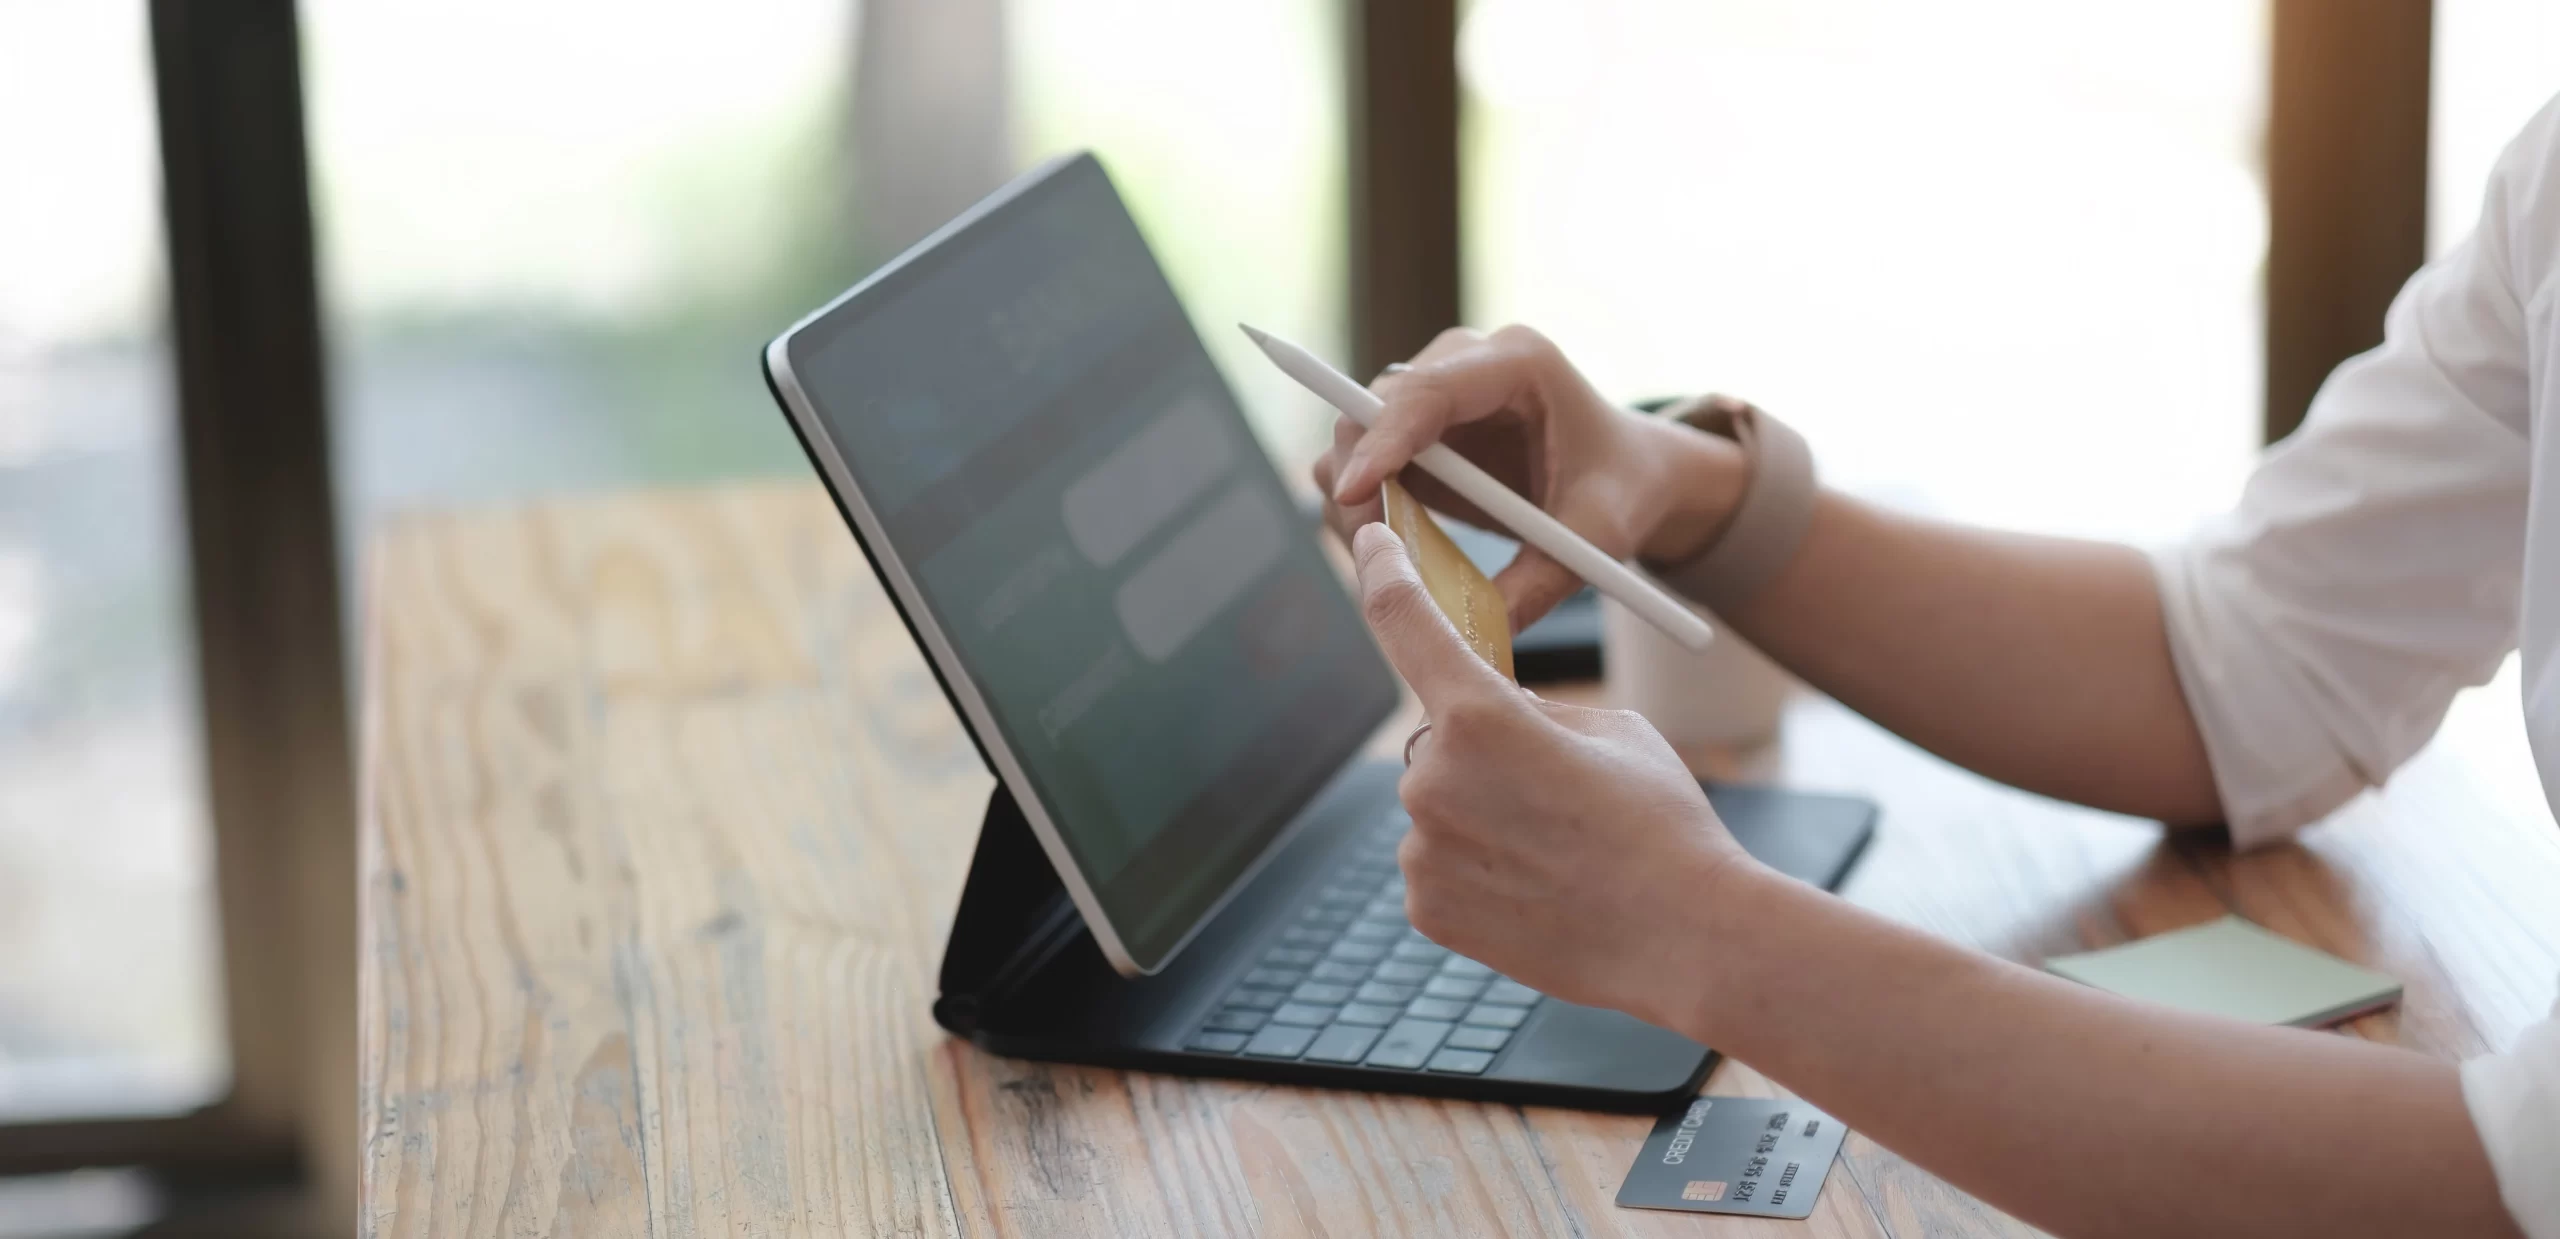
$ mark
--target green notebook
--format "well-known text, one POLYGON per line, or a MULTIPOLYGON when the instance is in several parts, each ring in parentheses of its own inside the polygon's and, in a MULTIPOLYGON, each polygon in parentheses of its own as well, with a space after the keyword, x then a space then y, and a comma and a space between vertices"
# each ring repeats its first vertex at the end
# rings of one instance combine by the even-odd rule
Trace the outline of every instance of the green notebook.
POLYGON ((2183 1009, 2267 1024, 2322 1027, 2386 1006, 2400 998, 2401 986, 2390 978, 2295 943, 2236 917, 2229 918, 2103 950, 2049 959, 2045 969, 2066 978, 2131 997, 2183 1009))

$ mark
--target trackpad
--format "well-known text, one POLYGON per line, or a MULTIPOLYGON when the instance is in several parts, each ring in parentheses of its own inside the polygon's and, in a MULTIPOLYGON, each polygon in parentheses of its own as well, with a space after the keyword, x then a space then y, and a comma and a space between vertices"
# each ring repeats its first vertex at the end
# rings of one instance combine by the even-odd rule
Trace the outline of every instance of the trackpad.
POLYGON ((1700 1068, 1709 1051, 1691 1040, 1619 1012, 1576 1005, 1551 998, 1540 1004, 1516 1043, 1488 1075, 1493 1078, 1643 1093, 1660 1093, 1682 1088, 1700 1068))

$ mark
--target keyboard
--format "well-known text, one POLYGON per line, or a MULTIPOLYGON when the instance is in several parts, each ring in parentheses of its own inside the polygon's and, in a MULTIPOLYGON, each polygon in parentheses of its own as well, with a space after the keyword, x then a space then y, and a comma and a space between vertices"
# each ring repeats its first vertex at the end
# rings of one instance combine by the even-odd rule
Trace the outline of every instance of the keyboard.
POLYGON ((1350 849, 1308 906, 1279 936, 1190 1037, 1187 1048, 1198 1053, 1465 1075, 1482 1074, 1526 1021, 1544 995, 1425 939, 1406 922, 1403 911, 1404 885, 1394 858, 1403 823, 1400 819, 1350 849))

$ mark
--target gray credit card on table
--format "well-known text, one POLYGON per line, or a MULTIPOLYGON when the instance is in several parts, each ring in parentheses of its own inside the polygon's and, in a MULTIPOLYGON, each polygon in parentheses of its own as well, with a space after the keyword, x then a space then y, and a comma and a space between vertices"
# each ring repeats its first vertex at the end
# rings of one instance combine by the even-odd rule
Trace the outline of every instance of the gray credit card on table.
POLYGON ((1617 1196, 1618 1206, 1801 1219, 1810 1215, 1846 1129, 1829 1115, 1799 1101, 1699 1096, 1682 1111, 1658 1120, 1617 1196))

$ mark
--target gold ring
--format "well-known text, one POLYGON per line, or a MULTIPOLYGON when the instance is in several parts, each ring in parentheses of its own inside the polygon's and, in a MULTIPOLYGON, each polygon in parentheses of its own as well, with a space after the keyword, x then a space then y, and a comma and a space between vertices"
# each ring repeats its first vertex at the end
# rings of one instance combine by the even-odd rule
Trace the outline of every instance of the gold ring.
POLYGON ((1414 745, 1432 728, 1432 724, 1426 720, 1417 726, 1409 736, 1403 747, 1404 764, 1408 767, 1412 765, 1414 745))

